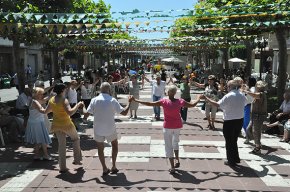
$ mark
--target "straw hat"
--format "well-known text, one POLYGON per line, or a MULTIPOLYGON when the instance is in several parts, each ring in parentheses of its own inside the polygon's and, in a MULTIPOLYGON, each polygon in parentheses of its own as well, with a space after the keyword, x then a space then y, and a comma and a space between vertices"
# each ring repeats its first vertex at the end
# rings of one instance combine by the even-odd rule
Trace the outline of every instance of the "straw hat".
POLYGON ((267 86, 267 83, 263 81, 257 81, 256 86, 256 88, 260 91, 265 91, 267 86))
POLYGON ((217 78, 213 75, 209 75, 208 78, 208 80, 215 80, 217 78))

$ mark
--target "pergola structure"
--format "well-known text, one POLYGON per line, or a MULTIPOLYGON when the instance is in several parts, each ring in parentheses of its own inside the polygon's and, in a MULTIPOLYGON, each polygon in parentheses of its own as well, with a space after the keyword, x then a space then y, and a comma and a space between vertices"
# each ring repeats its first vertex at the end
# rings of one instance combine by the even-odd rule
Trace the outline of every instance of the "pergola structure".
POLYGON ((246 11, 250 7, 246 5, 227 6, 216 8, 210 13, 206 12, 198 14, 193 9, 161 11, 146 11, 142 12, 137 10, 130 12, 124 12, 112 13, 113 17, 111 18, 104 14, 79 13, 81 14, 59 13, 0 13, 0 36, 21 43, 43 43, 46 47, 62 49, 67 48, 80 52, 92 52, 96 53, 107 52, 118 54, 147 54, 162 53, 189 54, 196 50, 214 50, 227 47, 241 42, 248 41, 252 41, 264 32, 270 32, 278 28, 289 29, 290 23, 290 12, 289 3, 280 3, 251 7, 258 11, 246 11), (157 32, 163 32, 168 33, 181 32, 187 34, 182 37, 178 37, 162 39, 152 39, 142 40, 134 38, 130 39, 118 39, 112 38, 113 34, 124 33, 154 33, 157 32), (178 27, 158 24, 169 22, 182 17, 186 17, 193 18, 204 24, 186 25, 178 27), (224 22, 216 23, 206 22, 207 20, 221 19, 224 22), (251 20, 251 18, 258 18, 258 21, 251 20), (222 14, 217 14, 217 11, 222 11, 222 14), (247 19, 243 22, 238 20, 240 19, 247 19), (157 24, 157 26, 151 26, 152 23, 157 24))
POLYGON ((235 6, 225 6, 218 9, 221 10, 235 9, 235 12, 219 14, 213 13, 194 14, 193 10, 187 9, 183 10, 155 11, 142 12, 138 11, 112 13, 112 15, 122 15, 119 17, 109 18, 104 14, 98 14, 84 13, 80 14, 58 13, 0 13, 0 36, 13 39, 13 35, 17 35, 21 34, 28 35, 33 35, 42 40, 46 37, 53 38, 58 41, 62 39, 73 39, 74 43, 67 43, 67 46, 80 46, 79 50, 88 50, 111 49, 124 51, 125 50, 131 51, 135 49, 138 51, 146 49, 182 49, 189 50, 193 48, 206 46, 221 47, 229 43, 234 44, 247 39, 254 39, 260 34, 256 31, 270 32, 273 28, 280 27, 290 27, 290 11, 286 3, 282 4, 271 4, 256 7, 260 9, 267 7, 267 11, 261 12, 245 12, 247 6, 243 5, 235 6), (200 24, 192 26, 185 25, 178 29, 173 26, 161 26, 149 27, 153 23, 163 23, 172 18, 188 17, 192 17, 200 21, 213 19, 234 19, 258 17, 262 21, 234 22, 226 22, 207 24, 200 24), (134 33, 174 32, 177 31, 189 34, 191 36, 165 39, 157 39, 143 40, 133 39, 129 40, 119 39, 110 39, 110 34, 123 33, 134 33), (228 31, 235 32, 233 36, 218 36, 213 33, 222 31, 228 31), (128 16, 133 21, 126 21, 124 15, 128 16), (277 12, 277 6, 282 7, 277 12), (136 19, 144 19, 141 21, 136 21, 136 19), (83 43, 78 42, 83 40, 83 43))

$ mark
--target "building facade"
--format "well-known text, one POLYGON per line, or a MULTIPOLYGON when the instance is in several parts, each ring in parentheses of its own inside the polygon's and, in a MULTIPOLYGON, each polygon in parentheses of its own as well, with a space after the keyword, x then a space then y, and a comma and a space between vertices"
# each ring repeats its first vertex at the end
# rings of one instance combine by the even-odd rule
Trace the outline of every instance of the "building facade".
MULTIPOLYGON (((24 70, 27 65, 30 65, 32 70, 32 77, 36 77, 38 74, 40 70, 45 70, 42 53, 42 46, 38 45, 27 46, 23 44, 20 44, 20 61, 24 64, 23 68, 24 70)), ((10 73, 8 74, 12 75, 16 73, 16 67, 13 63, 13 42, 7 39, 0 38, 0 75, 6 73, 10 73)))

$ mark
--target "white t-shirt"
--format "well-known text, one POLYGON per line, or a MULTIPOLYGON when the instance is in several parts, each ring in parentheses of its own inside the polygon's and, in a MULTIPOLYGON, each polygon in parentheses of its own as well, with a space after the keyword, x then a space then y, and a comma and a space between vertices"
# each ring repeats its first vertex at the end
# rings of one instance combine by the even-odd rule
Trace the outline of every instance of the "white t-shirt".
POLYGON ((93 129, 94 127, 94 135, 103 136, 109 136, 115 133, 116 131, 115 118, 114 120, 115 113, 116 113, 120 114, 124 109, 115 98, 114 98, 108 94, 102 93, 101 93, 96 97, 92 99, 90 104, 87 109, 88 113, 93 114, 94 118, 93 129))
POLYGON ((244 107, 247 103, 247 99, 240 91, 236 90, 232 90, 227 94, 220 100, 219 99, 218 103, 223 111, 224 116, 224 120, 229 120, 240 119, 244 117, 244 107))
POLYGON ((91 99, 92 97, 92 85, 90 84, 89 84, 87 89, 83 84, 81 87, 81 98, 84 99, 91 99))
POLYGON ((163 82, 161 79, 160 84, 161 85, 157 85, 157 81, 155 80, 151 80, 150 83, 152 87, 152 95, 154 95, 162 98, 164 95, 165 88, 166 84, 164 80, 163 82))
MULTIPOLYGON (((245 95, 247 99, 247 104, 251 104, 254 100, 254 98, 248 94, 245 94, 245 95)), ((255 93, 255 87, 251 87, 249 91, 252 93, 255 93)))
POLYGON ((28 107, 29 107, 32 100, 32 98, 31 97, 26 95, 25 93, 21 93, 18 97, 16 101, 16 108, 19 109, 28 109, 28 107))
POLYGON ((68 100, 70 104, 76 104, 78 102, 77 99, 77 93, 75 89, 70 88, 67 93, 68 100))
POLYGON ((287 102, 284 100, 281 105, 280 108, 280 110, 284 111, 282 112, 285 113, 289 113, 290 111, 290 101, 287 102))

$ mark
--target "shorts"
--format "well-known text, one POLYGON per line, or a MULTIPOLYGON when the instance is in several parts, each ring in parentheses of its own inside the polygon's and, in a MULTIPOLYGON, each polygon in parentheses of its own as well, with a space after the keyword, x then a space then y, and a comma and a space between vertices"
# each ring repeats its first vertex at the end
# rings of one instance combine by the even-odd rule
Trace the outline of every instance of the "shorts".
POLYGON ((118 139, 118 135, 117 132, 113 133, 112 135, 106 136, 100 136, 95 134, 94 137, 94 139, 98 142, 102 143, 106 140, 108 141, 106 142, 111 142, 117 139, 118 139))

